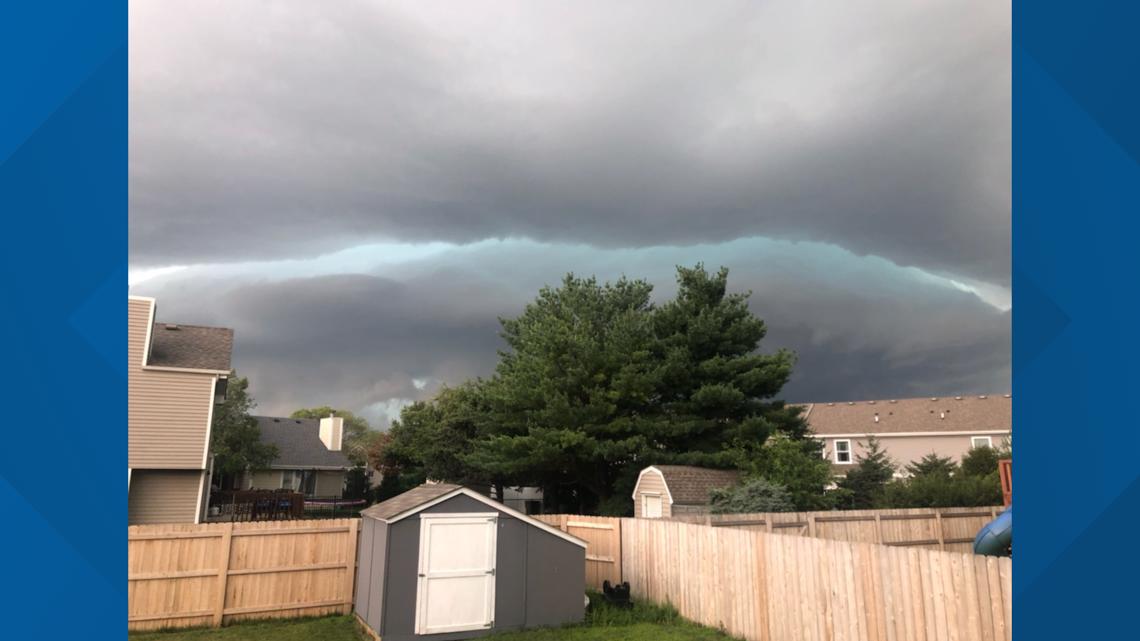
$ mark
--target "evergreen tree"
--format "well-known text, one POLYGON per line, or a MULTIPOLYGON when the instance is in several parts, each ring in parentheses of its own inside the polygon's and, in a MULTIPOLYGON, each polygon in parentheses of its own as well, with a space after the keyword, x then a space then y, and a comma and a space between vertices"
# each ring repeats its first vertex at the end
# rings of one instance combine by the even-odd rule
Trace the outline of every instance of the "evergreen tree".
POLYGON ((857 466, 848 472, 845 478, 838 483, 840 489, 845 491, 848 509, 866 509, 874 507, 897 468, 875 437, 871 435, 863 446, 866 452, 856 457, 857 466))
POLYGON ((938 456, 935 452, 931 452, 918 461, 915 461, 906 466, 907 473, 913 478, 930 476, 948 478, 958 471, 958 465, 949 457, 944 457, 938 456))
POLYGON ((710 511, 715 514, 736 513, 787 512, 795 509, 792 497, 784 486, 774 483, 762 477, 753 477, 734 487, 713 489, 710 493, 710 511))

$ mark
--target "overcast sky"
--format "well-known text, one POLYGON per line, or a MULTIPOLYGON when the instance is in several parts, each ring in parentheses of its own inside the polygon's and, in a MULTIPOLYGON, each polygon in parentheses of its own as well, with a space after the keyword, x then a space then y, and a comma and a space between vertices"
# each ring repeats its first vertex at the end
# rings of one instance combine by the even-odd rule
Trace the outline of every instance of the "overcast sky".
POLYGON ((497 317, 515 315, 542 285, 556 283, 565 272, 648 278, 660 299, 672 295, 674 265, 728 266, 732 290, 753 290, 752 306, 771 328, 762 349, 792 348, 801 358, 785 397, 804 402, 1002 392, 1010 388, 1010 11, 1007 3, 984 0, 703 2, 294 2, 132 2, 130 54, 130 232, 132 293, 157 296, 159 320, 234 327, 235 362, 266 414, 326 403, 363 413, 380 428, 408 402, 429 396, 441 385, 491 373, 500 347, 497 317))

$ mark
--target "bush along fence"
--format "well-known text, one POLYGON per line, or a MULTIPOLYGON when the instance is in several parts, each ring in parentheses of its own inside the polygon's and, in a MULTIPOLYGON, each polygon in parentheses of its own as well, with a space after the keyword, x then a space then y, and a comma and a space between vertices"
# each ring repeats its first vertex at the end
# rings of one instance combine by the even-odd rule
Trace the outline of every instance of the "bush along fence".
POLYGON ((128 527, 128 630, 213 625, 249 618, 315 616, 351 612, 357 555, 359 519, 219 523, 195 525, 145 525, 128 527))
POLYGON ((772 533, 791 534, 852 542, 875 543, 894 546, 912 546, 945 551, 972 552, 972 543, 977 532, 1005 508, 996 506, 969 508, 926 508, 770 513, 701 515, 688 515, 676 516, 671 520, 720 527, 731 527, 772 533))
POLYGON ((951 552, 773 534, 732 527, 713 527, 663 520, 622 519, 622 575, 630 584, 634 597, 675 606, 683 617, 750 641, 1009 641, 1012 637, 1011 559, 951 552))

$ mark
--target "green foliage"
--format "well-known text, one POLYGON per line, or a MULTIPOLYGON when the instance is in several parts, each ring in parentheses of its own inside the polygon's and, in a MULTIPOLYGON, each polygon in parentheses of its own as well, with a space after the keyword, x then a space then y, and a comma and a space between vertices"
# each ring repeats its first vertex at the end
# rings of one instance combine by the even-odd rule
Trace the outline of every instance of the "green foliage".
MULTIPOLYGON (((758 353, 766 327, 748 308, 748 294, 727 294, 727 269, 711 274, 700 266, 678 269, 677 297, 655 308, 650 301, 651 287, 646 281, 623 278, 611 284, 568 274, 559 287, 545 287, 517 318, 501 319, 504 349, 493 378, 442 392, 434 399, 407 407, 393 426, 391 441, 381 445, 386 466, 419 470, 432 479, 504 485, 538 485, 544 489, 548 510, 626 514, 638 470, 653 462, 729 468, 762 456, 764 440, 775 433, 802 440, 807 429, 798 409, 773 399, 788 379, 794 359, 790 352, 758 353)), ((815 491, 814 469, 799 479, 789 471, 790 450, 776 453, 774 467, 794 482, 796 501, 810 502, 815 491)))
POLYGON ((342 418, 344 427, 343 448, 345 455, 355 464, 361 464, 365 462, 367 449, 370 443, 379 432, 372 430, 366 419, 355 414, 351 411, 336 409, 326 405, 315 407, 298 409, 291 414, 291 418, 321 419, 334 415, 342 418))
POLYGON ((605 600, 603 594, 590 590, 587 594, 590 600, 590 606, 587 612, 585 621, 585 625, 605 627, 624 626, 641 623, 664 624, 681 624, 685 622, 675 608, 669 605, 660 605, 638 599, 633 601, 633 606, 629 608, 624 608, 612 605, 605 600))
POLYGON ((822 457, 822 442, 811 438, 799 439, 777 434, 766 442, 758 454, 740 462, 740 468, 753 475, 761 476, 786 489, 796 510, 807 511, 830 509, 834 506, 834 495, 826 490, 833 480, 830 462, 822 457))
POLYGON ((1002 495, 996 472, 986 476, 974 476, 959 474, 952 476, 928 475, 893 481, 886 486, 876 502, 877 507, 898 508, 927 507, 966 507, 1000 505, 1002 501, 1002 495))
POLYGON ((876 437, 870 436, 865 443, 861 443, 865 451, 856 457, 856 467, 848 472, 845 478, 839 481, 839 488, 844 491, 842 508, 851 509, 867 509, 875 506, 880 500, 886 486, 892 479, 897 467, 884 450, 876 437))
POLYGON ((224 476, 236 475, 248 470, 266 470, 278 455, 277 447, 260 442, 260 432, 256 420, 249 413, 257 404, 248 393, 248 380, 235 374, 228 380, 226 399, 214 407, 211 431, 211 451, 214 456, 214 469, 216 474, 224 476))
POLYGON ((985 476, 998 471, 998 460, 1011 457, 1011 453, 1005 447, 997 448, 983 446, 971 448, 962 458, 960 466, 963 473, 970 476, 985 476))
POLYGON ((485 436, 487 405, 483 382, 475 381, 456 387, 445 387, 430 401, 413 403, 402 411, 400 419, 393 422, 381 447, 382 452, 378 458, 378 466, 383 469, 416 470, 430 479, 468 484, 489 483, 495 480, 485 469, 466 462, 472 442, 485 436))
POLYGON ((715 489, 710 492, 710 511, 715 514, 769 512, 786 512, 795 510, 793 500, 786 488, 761 477, 752 477, 733 487, 715 489))
POLYGON ((893 481, 887 485, 877 500, 877 506, 896 508, 925 507, 967 507, 999 505, 1002 501, 1002 497, 997 460, 1011 457, 1009 450, 986 447, 972 448, 963 458, 960 465, 955 465, 951 460, 931 454, 906 468, 912 477, 893 481))
POLYGON ((367 473, 364 467, 359 465, 349 469, 346 473, 345 487, 343 495, 345 499, 357 499, 366 498, 370 489, 367 473))
POLYGON ((947 478, 959 471, 958 465, 949 457, 940 457, 935 452, 931 452, 918 461, 913 462, 905 467, 906 471, 912 478, 925 477, 932 477, 947 478))

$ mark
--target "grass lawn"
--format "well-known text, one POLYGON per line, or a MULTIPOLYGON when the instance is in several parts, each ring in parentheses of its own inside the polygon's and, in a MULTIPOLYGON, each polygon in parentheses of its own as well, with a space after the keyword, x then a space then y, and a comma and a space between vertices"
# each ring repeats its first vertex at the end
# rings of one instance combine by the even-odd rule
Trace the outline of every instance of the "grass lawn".
MULTIPOLYGON (((556 628, 543 628, 500 633, 483 638, 496 641, 727 641, 731 638, 716 630, 685 621, 671 608, 638 603, 631 611, 612 608, 602 603, 599 596, 591 594, 594 603, 583 624, 556 628)), ((218 629, 203 628, 129 634, 130 641, 363 641, 353 617, 335 616, 314 619, 280 620, 241 623, 218 629)))

